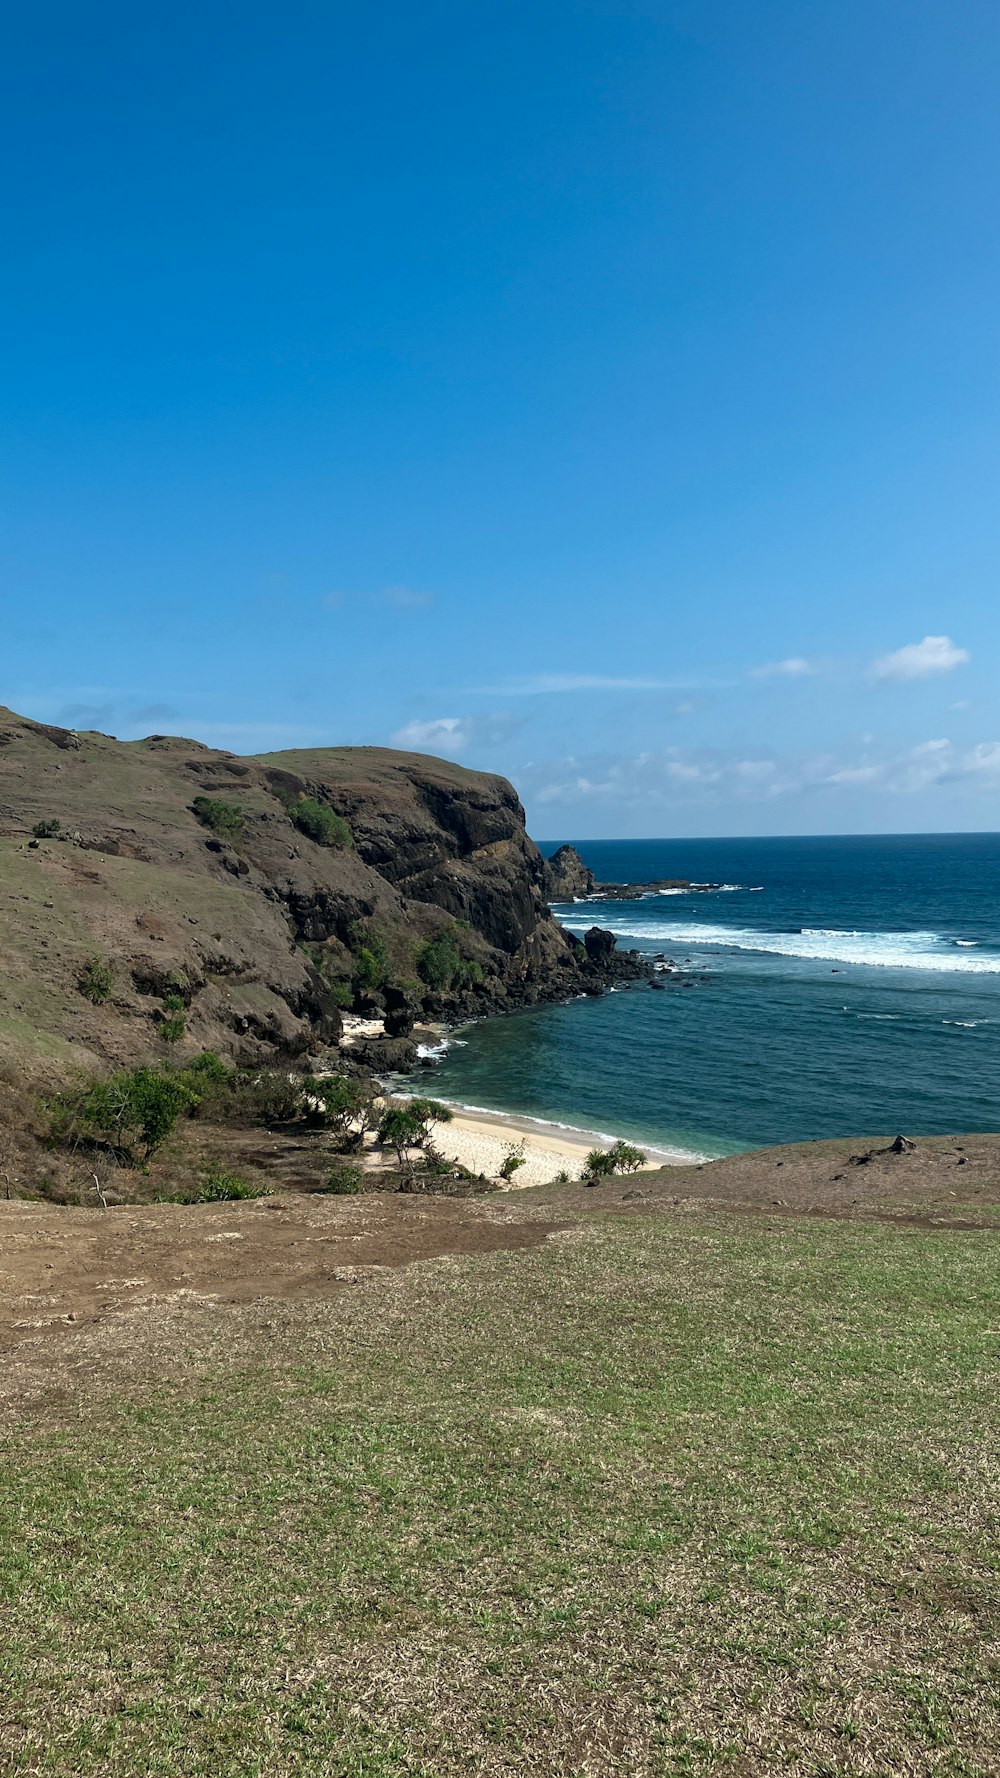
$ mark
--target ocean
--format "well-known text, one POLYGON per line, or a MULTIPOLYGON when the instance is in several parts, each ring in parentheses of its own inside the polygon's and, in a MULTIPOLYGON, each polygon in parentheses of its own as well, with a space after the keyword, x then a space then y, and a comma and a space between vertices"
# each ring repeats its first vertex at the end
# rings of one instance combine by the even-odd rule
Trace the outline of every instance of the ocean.
POLYGON ((657 992, 645 985, 484 1021, 456 1030, 435 1076, 434 1093, 453 1102, 639 1139, 657 1148, 709 1158, 766 1144, 829 1137, 1000 1130, 1000 834, 735 840, 572 842, 599 880, 628 883, 673 878, 722 885, 717 889, 557 906, 555 916, 579 934, 594 924, 614 930, 622 947, 672 958, 694 983, 657 992))

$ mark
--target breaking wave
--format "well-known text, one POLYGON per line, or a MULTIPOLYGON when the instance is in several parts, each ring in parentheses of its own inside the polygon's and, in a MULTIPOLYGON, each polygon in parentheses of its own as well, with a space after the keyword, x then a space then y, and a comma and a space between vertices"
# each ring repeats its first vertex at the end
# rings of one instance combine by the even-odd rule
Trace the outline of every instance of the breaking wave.
MULTIPOLYGON (((641 924, 617 924, 609 910, 608 924, 618 937, 689 949, 710 947, 843 964, 969 974, 1000 974, 1000 953, 969 955, 969 940, 962 945, 950 937, 926 930, 907 933, 811 928, 781 932, 686 921, 659 921, 654 918, 641 924)), ((585 931, 590 923, 570 918, 564 922, 572 930, 585 931)))

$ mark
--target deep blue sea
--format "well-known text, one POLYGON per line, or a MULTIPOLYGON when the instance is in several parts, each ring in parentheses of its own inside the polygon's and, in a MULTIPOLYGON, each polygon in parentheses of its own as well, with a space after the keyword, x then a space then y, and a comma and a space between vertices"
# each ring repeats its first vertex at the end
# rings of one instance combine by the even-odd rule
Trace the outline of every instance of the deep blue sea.
POLYGON ((694 986, 639 987, 481 1022, 457 1031, 436 1075, 434 1090, 448 1100, 641 1139, 655 1146, 714 1156, 757 1145, 841 1135, 942 1133, 1000 1128, 1000 835, 917 836, 681 841, 576 842, 579 853, 600 880, 631 883, 672 877, 723 885, 716 890, 556 907, 556 917, 578 933, 595 924, 615 930, 622 947, 666 954, 694 978, 694 986))

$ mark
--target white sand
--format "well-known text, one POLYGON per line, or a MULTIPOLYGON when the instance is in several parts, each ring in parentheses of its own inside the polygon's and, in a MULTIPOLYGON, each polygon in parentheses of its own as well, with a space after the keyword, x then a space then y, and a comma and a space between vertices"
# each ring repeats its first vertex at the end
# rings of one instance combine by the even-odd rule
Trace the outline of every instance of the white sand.
MULTIPOLYGON (((469 1111, 453 1107, 453 1121, 435 1126, 434 1135, 435 1146, 446 1159, 454 1159, 474 1171, 495 1179, 512 1143, 524 1155, 525 1165, 517 1170, 512 1183, 513 1189, 551 1182, 560 1171, 566 1171, 572 1179, 579 1179, 588 1153, 595 1147, 609 1147, 609 1140, 595 1132, 561 1130, 557 1126, 541 1125, 511 1115, 481 1111, 469 1111)), ((682 1157, 648 1150, 648 1167, 657 1167, 682 1157)))

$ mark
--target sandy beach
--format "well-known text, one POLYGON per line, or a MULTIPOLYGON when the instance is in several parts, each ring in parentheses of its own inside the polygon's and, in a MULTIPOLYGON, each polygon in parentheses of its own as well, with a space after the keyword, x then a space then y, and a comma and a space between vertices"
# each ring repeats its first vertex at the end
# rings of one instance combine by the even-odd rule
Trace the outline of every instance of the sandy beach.
MULTIPOLYGON (((518 1169, 512 1184, 514 1189, 551 1182, 561 1170, 578 1180, 588 1152, 595 1147, 608 1147, 609 1139, 595 1132, 562 1130, 557 1126, 534 1123, 531 1119, 481 1110, 469 1110, 453 1107, 453 1121, 435 1128, 436 1144, 443 1156, 494 1178, 513 1143, 524 1156, 525 1165, 518 1169)), ((654 1168, 682 1158, 650 1149, 648 1165, 654 1168)))

